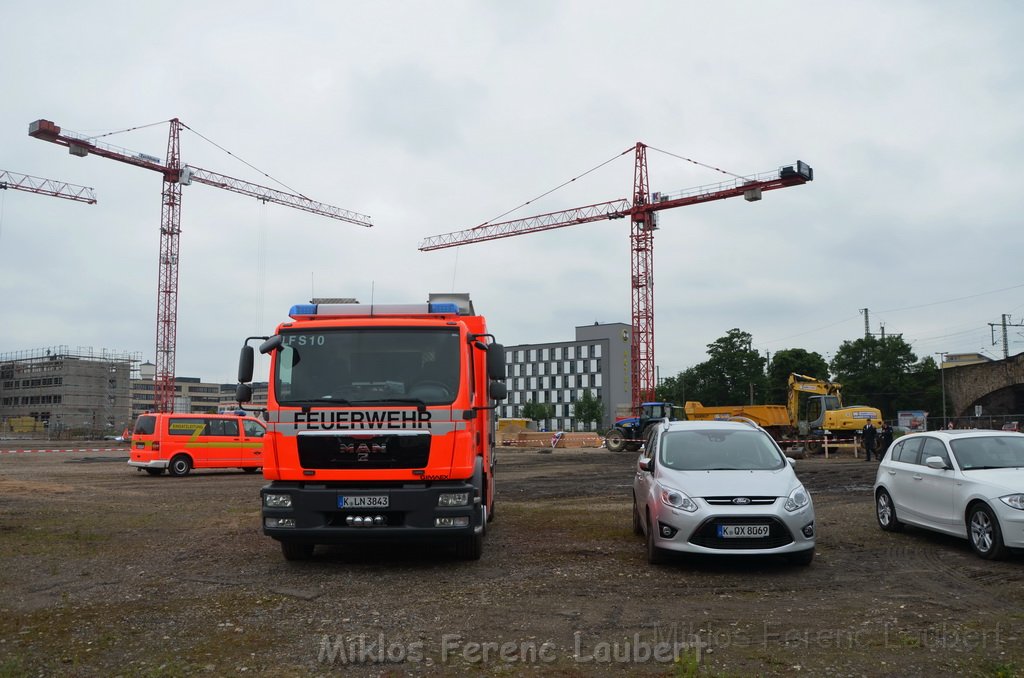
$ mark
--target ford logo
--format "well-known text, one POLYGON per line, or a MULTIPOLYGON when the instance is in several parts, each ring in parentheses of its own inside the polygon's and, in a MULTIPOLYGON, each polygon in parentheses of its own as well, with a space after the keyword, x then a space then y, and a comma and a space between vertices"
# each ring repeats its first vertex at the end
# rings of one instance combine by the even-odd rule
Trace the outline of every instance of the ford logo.
POLYGON ((751 499, 744 497, 737 497, 732 500, 732 504, 743 505, 747 505, 751 503, 751 499))

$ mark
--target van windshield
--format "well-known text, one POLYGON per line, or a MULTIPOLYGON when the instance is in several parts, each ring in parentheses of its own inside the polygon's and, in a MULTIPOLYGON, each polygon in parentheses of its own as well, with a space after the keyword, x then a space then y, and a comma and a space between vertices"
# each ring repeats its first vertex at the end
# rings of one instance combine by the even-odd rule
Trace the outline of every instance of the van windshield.
POLYGON ((457 396, 460 382, 459 331, 450 329, 354 328, 340 329, 283 331, 281 335, 283 342, 276 356, 273 378, 277 401, 282 404, 346 404, 402 403, 451 404, 457 396))

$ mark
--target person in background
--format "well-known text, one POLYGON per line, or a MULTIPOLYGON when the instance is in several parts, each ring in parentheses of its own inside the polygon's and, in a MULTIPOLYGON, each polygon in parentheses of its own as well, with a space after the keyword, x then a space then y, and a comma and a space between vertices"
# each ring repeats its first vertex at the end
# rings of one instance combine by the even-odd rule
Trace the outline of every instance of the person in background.
POLYGON ((884 420, 878 435, 878 448, 877 457, 880 459, 886 452, 893 441, 894 434, 892 426, 884 420))
POLYGON ((863 440, 863 444, 865 451, 865 461, 871 461, 875 447, 877 431, 869 419, 862 431, 863 440))

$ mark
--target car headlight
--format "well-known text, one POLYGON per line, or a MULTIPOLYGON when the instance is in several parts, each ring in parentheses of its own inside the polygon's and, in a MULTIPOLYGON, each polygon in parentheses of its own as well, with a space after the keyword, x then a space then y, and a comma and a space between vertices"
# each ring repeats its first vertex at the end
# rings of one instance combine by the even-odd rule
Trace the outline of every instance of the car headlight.
POLYGON ((1000 500, 1012 508, 1020 510, 1024 510, 1024 494, 1019 493, 1000 497, 1000 500))
POLYGON ((668 506, 688 512, 695 512, 698 508, 696 503, 683 492, 667 487, 662 487, 660 491, 661 501, 668 506))
POLYGON ((784 506, 787 511, 794 512, 806 506, 810 503, 810 497, 802 485, 792 491, 786 501, 784 506))

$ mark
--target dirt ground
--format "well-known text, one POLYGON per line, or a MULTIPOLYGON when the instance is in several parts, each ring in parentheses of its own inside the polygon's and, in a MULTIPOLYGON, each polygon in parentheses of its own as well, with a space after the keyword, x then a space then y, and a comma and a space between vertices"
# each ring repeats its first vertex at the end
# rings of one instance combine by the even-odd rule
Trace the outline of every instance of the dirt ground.
POLYGON ((277 544, 259 531, 258 489, 263 478, 236 472, 195 472, 187 478, 152 477, 128 468, 119 452, 0 453, 0 676, 369 675, 591 675, 609 673, 687 676, 812 675, 867 676, 1024 675, 1024 555, 992 563, 975 558, 966 542, 911 529, 901 534, 882 533, 875 524, 871 494, 875 465, 848 458, 800 460, 796 469, 816 502, 819 538, 816 558, 809 567, 793 567, 781 559, 676 558, 666 566, 648 566, 641 539, 632 534, 630 493, 636 454, 598 450, 500 449, 496 513, 480 562, 459 562, 447 548, 320 548, 311 562, 284 562, 277 544))

